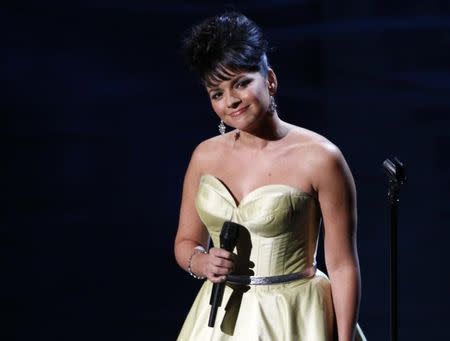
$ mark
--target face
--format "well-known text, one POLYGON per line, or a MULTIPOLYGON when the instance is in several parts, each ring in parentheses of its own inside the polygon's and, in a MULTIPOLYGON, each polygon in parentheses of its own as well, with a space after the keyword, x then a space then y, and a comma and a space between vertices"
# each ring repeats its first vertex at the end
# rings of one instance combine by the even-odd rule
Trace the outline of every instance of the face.
POLYGON ((261 118, 267 115, 270 99, 270 95, 274 95, 276 90, 276 78, 272 69, 270 69, 266 78, 259 72, 248 72, 244 71, 236 73, 230 79, 214 85, 208 85, 207 90, 213 109, 219 117, 227 125, 243 131, 252 130, 261 118))

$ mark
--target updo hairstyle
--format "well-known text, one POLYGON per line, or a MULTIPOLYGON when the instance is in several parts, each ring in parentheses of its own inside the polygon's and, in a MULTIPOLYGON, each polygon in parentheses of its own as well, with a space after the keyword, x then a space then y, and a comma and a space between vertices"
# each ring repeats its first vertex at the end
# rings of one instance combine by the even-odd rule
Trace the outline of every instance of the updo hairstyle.
POLYGON ((255 23, 245 16, 239 13, 233 12, 229 12, 220 15, 208 18, 191 29, 183 41, 185 57, 189 66, 200 78, 204 85, 209 86, 215 85, 223 81, 231 79, 235 73, 242 71, 253 72, 259 71, 266 78, 269 67, 266 54, 268 45, 267 41, 263 39, 261 30, 255 23))

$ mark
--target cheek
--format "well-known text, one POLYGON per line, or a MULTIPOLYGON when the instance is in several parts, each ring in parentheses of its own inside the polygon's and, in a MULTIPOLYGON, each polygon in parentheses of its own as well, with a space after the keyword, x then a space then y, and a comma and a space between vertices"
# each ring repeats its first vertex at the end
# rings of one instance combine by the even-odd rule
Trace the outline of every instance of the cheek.
POLYGON ((222 106, 220 102, 213 101, 215 102, 211 102, 211 106, 214 112, 220 117, 222 116, 223 108, 223 104, 222 106))
POLYGON ((257 102, 261 108, 265 108, 268 107, 269 103, 269 97, 266 90, 262 88, 257 88, 259 89, 254 89, 253 91, 249 92, 249 96, 248 99, 255 103, 257 102))

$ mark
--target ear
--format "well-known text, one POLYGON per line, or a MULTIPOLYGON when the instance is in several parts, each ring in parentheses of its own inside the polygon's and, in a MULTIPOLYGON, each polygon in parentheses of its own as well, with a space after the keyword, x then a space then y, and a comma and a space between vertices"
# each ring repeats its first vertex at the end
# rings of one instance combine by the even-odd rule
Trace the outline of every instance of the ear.
POLYGON ((268 69, 267 82, 269 93, 272 96, 276 94, 278 85, 277 78, 275 73, 272 68, 270 68, 268 69))

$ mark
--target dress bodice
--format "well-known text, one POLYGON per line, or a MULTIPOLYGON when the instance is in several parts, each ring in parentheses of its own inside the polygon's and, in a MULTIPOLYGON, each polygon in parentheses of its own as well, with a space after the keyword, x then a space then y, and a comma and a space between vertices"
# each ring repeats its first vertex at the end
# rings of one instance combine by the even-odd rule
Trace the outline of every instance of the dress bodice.
POLYGON ((224 221, 230 220, 246 227, 240 230, 237 245, 234 251, 239 256, 234 273, 258 276, 270 276, 294 273, 315 265, 315 261, 321 216, 319 204, 313 196, 294 187, 282 184, 272 184, 259 187, 246 195, 238 205, 227 187, 217 177, 207 174, 201 177, 196 199, 196 207, 200 218, 206 227, 215 245, 219 245, 220 232, 224 221))

